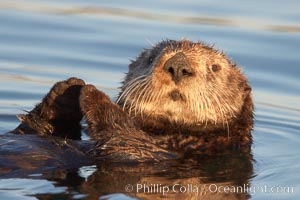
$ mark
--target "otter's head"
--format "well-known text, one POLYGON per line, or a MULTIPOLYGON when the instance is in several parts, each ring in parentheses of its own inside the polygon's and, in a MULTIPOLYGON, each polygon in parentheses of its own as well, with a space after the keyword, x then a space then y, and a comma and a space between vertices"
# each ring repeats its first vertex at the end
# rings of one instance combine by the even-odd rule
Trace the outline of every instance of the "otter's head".
POLYGON ((179 131, 196 131, 223 128, 240 117, 243 109, 245 98, 249 97, 251 91, 246 79, 241 73, 239 69, 222 53, 200 42, 193 42, 186 40, 177 41, 171 40, 167 40, 159 43, 151 49, 147 49, 142 52, 136 60, 129 65, 129 70, 122 87, 117 103, 133 117, 140 121, 144 128, 152 128, 165 130, 173 128, 179 131))

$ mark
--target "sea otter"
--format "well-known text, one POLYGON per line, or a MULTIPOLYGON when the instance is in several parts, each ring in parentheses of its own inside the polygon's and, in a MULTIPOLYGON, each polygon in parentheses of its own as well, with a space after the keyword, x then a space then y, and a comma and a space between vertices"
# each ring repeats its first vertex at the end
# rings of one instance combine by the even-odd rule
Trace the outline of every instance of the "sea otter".
POLYGON ((33 146, 39 141, 38 153, 52 151, 48 158, 56 154, 63 154, 67 148, 69 157, 81 155, 89 160, 108 160, 112 162, 136 162, 157 161, 182 157, 192 153, 196 153, 212 155, 234 150, 249 153, 252 141, 251 132, 253 124, 253 105, 250 86, 238 67, 223 53, 201 42, 194 42, 187 40, 166 40, 160 42, 151 48, 145 50, 129 65, 129 69, 116 102, 112 102, 109 97, 92 85, 87 84, 81 79, 73 78, 56 83, 42 101, 31 111, 18 117, 22 123, 12 132, 19 135, 9 135, 2 136, 3 144, 0 148, 10 145, 8 152, 29 138, 33 146), (81 133, 80 122, 83 116, 86 121, 88 135, 92 138, 88 141, 80 141, 81 133), (64 148, 64 151, 54 152, 48 145, 58 148, 64 148), (4 142, 11 140, 10 136, 14 142, 4 142), (72 151, 77 152, 71 155, 72 151))

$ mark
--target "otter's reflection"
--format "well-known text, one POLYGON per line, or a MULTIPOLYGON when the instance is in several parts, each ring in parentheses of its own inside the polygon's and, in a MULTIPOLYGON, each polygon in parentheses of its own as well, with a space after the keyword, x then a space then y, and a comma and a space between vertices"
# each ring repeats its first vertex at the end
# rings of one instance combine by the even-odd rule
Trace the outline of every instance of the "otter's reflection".
MULTIPOLYGON (((130 164, 99 164, 97 170, 84 181, 79 184, 78 189, 81 193, 86 194, 88 199, 97 199, 104 195, 122 193, 135 198, 144 199, 237 199, 246 199, 250 198, 251 191, 247 190, 251 187, 249 180, 253 175, 252 155, 242 155, 238 153, 230 153, 225 155, 212 156, 192 155, 188 158, 176 161, 156 163, 130 164)), ((66 184, 65 179, 63 184, 66 184)), ((74 176, 67 176, 70 178, 74 176)))

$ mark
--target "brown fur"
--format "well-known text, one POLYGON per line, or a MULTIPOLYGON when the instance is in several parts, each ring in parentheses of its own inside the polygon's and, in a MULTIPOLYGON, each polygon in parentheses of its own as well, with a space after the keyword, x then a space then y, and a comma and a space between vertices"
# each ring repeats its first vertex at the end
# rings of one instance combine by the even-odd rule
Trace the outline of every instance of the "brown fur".
POLYGON ((79 139, 81 136, 80 128, 81 130, 80 121, 83 115, 79 106, 79 94, 82 87, 85 84, 83 80, 75 78, 69 78, 68 80, 59 82, 54 85, 50 90, 48 94, 45 96, 40 104, 36 105, 36 107, 25 115, 18 115, 19 120, 22 122, 17 128, 15 132, 23 134, 33 133, 37 133, 41 135, 50 135, 70 138, 71 139, 79 139))
POLYGON ((150 161, 157 161, 163 159, 168 159, 172 158, 172 154, 164 149, 155 144, 151 137, 141 130, 137 128, 127 113, 123 112, 118 105, 112 103, 106 95, 91 85, 85 85, 81 91, 80 98, 80 103, 82 111, 85 115, 88 125, 88 130, 93 140, 97 142, 96 146, 88 152, 89 154, 96 158, 120 162, 141 161, 139 162, 150 161))
POLYGON ((251 132, 253 124, 253 106, 250 87, 245 77, 236 66, 222 53, 200 42, 195 43, 187 40, 176 41, 168 40, 159 43, 151 49, 147 49, 141 53, 139 57, 129 65, 129 71, 126 77, 116 104, 112 102, 106 95, 91 85, 86 85, 82 80, 74 78, 57 83, 39 105, 32 111, 21 117, 23 123, 14 131, 18 133, 26 133, 27 127, 41 135, 54 135, 76 139, 79 135, 73 136, 67 130, 71 129, 74 133, 80 131, 79 121, 84 115, 88 125, 88 132, 95 144, 86 154, 94 158, 122 162, 135 161, 142 162, 152 160, 158 161, 182 156, 188 153, 217 154, 226 151, 238 150, 249 153, 252 141, 251 132), (65 123, 67 128, 63 129, 65 123))
POLYGON ((168 149, 183 152, 188 150, 215 153, 215 150, 236 149, 243 148, 243 151, 249 151, 252 142, 251 131, 253 124, 253 105, 251 95, 251 89, 247 82, 247 80, 234 63, 233 63, 222 53, 200 42, 193 43, 187 40, 178 41, 168 40, 159 43, 151 49, 147 49, 141 53, 139 57, 129 65, 129 71, 125 79, 118 101, 123 110, 128 113, 141 125, 143 130, 153 136, 158 144, 168 149), (173 80, 169 73, 164 70, 167 63, 179 54, 185 57, 177 62, 184 62, 190 64, 185 68, 190 71, 190 75, 178 82, 173 80))

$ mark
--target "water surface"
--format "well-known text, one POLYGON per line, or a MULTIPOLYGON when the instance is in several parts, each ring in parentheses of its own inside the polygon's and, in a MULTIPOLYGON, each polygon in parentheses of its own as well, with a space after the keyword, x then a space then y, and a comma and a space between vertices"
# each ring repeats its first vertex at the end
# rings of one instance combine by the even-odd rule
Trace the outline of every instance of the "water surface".
MULTIPOLYGON (((189 160, 179 163, 168 163, 150 166, 86 166, 72 172, 57 171, 53 174, 32 174, 26 177, 4 178, 0 179, 0 199, 44 199, 48 198, 75 199, 130 199, 138 198, 153 199, 161 197, 157 194, 126 192, 126 184, 149 183, 167 185, 179 184, 184 185, 193 184, 201 188, 213 183, 219 186, 242 185, 247 184, 253 190, 239 196, 229 195, 228 199, 300 199, 300 154, 300 83, 299 79, 300 69, 300 17, 298 1, 290 0, 284 2, 267 0, 243 2, 232 0, 224 2, 212 1, 155 1, 79 1, 10 1, 1 0, 0 8, 0 133, 5 133, 18 125, 15 115, 31 109, 47 92, 55 82, 73 76, 79 77, 105 91, 113 99, 117 96, 119 87, 130 60, 135 58, 143 48, 150 48, 152 44, 166 38, 175 39, 187 38, 195 41, 201 40, 223 50, 240 66, 252 85, 255 103, 255 126, 253 132, 254 141, 252 153, 253 159, 237 155, 212 159, 204 159, 196 165, 189 160)), ((190 198, 197 193, 187 192, 178 198, 190 198)), ((169 193, 164 197, 172 199, 174 194, 169 193)), ((213 198, 221 198, 217 192, 213 198)))

